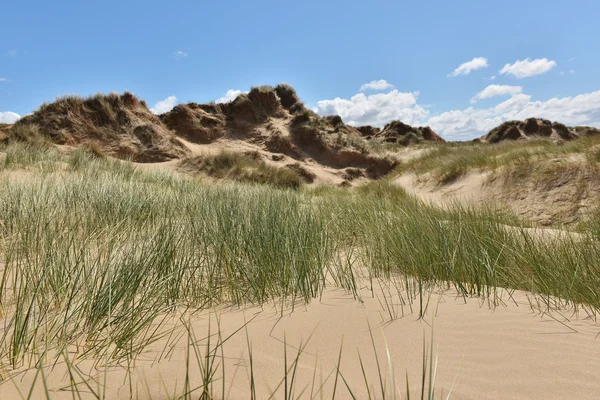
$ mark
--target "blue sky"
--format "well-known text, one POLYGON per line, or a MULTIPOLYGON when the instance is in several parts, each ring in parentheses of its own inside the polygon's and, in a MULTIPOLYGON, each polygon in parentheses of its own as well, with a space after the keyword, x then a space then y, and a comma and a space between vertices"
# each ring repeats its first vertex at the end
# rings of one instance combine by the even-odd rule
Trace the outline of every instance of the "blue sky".
POLYGON ((381 125, 395 118, 414 125, 428 124, 448 139, 468 139, 479 135, 506 119, 539 116, 568 123, 600 126, 600 36, 597 31, 600 2, 547 0, 461 1, 259 1, 200 2, 106 1, 99 2, 7 0, 1 7, 3 16, 0 28, 0 120, 10 120, 34 111, 41 103, 65 94, 89 95, 99 92, 131 90, 160 112, 179 102, 204 102, 224 98, 228 91, 245 91, 254 85, 287 82, 293 85, 304 102, 322 114, 337 113, 348 123, 381 125))

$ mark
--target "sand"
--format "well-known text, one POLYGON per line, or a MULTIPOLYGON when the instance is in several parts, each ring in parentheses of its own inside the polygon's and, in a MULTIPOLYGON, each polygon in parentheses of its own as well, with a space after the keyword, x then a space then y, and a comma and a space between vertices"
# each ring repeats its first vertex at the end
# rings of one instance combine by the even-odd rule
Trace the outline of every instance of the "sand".
POLYGON ((489 173, 472 172, 453 182, 443 185, 436 184, 430 181, 425 177, 422 181, 415 174, 409 173, 403 174, 392 181, 403 188, 409 193, 428 203, 441 207, 446 207, 456 203, 464 205, 471 205, 480 204, 483 202, 491 203, 498 192, 498 188, 488 184, 489 173))
MULTIPOLYGON (((532 308, 532 295, 523 292, 503 293, 502 303, 495 307, 480 299, 458 297, 451 292, 434 293, 429 297, 426 315, 419 319, 419 302, 413 303, 413 312, 406 306, 393 305, 392 319, 383 304, 391 298, 386 289, 376 288, 374 297, 365 285, 360 292, 363 300, 356 300, 342 289, 332 288, 326 290, 321 298, 304 305, 297 303, 293 310, 288 306, 283 313, 278 306, 250 307, 243 309, 215 309, 188 317, 199 344, 198 349, 204 356, 209 319, 212 333, 216 333, 215 315, 219 315, 222 338, 228 337, 248 321, 247 330, 252 349, 257 398, 266 400, 273 391, 278 399, 284 396, 283 385, 276 389, 284 378, 284 340, 287 345, 288 367, 292 364, 301 343, 305 345, 299 359, 295 382, 294 398, 310 398, 311 389, 316 398, 331 398, 340 346, 343 342, 340 372, 358 399, 368 398, 358 356, 362 358, 373 398, 382 398, 369 328, 373 334, 386 387, 390 392, 387 348, 393 369, 397 398, 404 398, 407 375, 412 394, 416 396, 420 385, 424 341, 429 348, 433 332, 433 350, 437 359, 436 398, 447 394, 454 382, 452 399, 596 399, 600 393, 600 339, 596 339, 600 326, 585 313, 568 310, 546 314, 532 308)), ((163 339, 140 357, 132 368, 130 386, 125 366, 110 369, 107 376, 107 399, 131 398, 152 399, 170 398, 184 391, 187 335, 183 335, 170 358, 157 361, 168 339, 163 339)), ((225 399, 249 399, 249 363, 246 330, 242 328, 223 344, 225 367, 225 399)), ((69 381, 63 364, 58 363, 53 371, 45 370, 52 398, 73 398, 68 389, 69 381)), ((26 393, 34 377, 34 371, 18 375, 0 385, 0 399, 17 398, 15 383, 26 393)), ((218 368, 213 388, 220 399, 222 387, 221 349, 217 353, 218 368)), ((198 383, 196 360, 192 353, 190 379, 194 388, 198 383)), ((100 394, 105 371, 101 368, 90 372, 100 381, 93 388, 100 394)), ((338 377, 337 398, 350 398, 342 379, 338 377)), ((43 387, 39 379, 33 398, 43 398, 43 387)), ((80 364, 83 371, 90 371, 90 363, 85 361, 80 364)), ((199 398, 201 392, 195 392, 193 398, 199 398)), ((217 338, 215 334, 212 338, 213 346, 217 338)))
MULTIPOLYGON (((574 225, 585 219, 597 210, 597 200, 600 189, 596 181, 582 172, 557 178, 550 184, 537 184, 534 175, 521 179, 515 179, 509 182, 489 171, 472 171, 452 182, 445 184, 434 183, 425 175, 420 178, 412 173, 405 173, 392 181, 402 187, 409 193, 426 202, 439 207, 448 207, 456 203, 463 206, 496 206, 508 209, 518 216, 542 226, 565 226, 574 225)), ((555 162, 551 160, 547 163, 555 162)))
MULTIPOLYGON (((338 185, 346 181, 343 176, 345 168, 338 169, 325 165, 319 163, 309 158, 298 160, 282 154, 277 154, 283 158, 279 161, 272 160, 272 153, 263 149, 259 146, 248 142, 244 140, 238 140, 226 138, 221 138, 209 144, 198 145, 187 141, 183 139, 180 140, 190 152, 190 156, 206 155, 207 156, 214 155, 224 152, 242 153, 255 152, 261 155, 261 160, 267 164, 276 167, 283 167, 290 164, 299 164, 308 171, 314 174, 315 178, 313 183, 307 183, 307 186, 311 187, 323 185, 338 185)), ((178 173, 177 167, 180 160, 173 160, 168 162, 146 163, 135 163, 136 167, 142 170, 165 170, 178 173)), ((359 178, 347 183, 350 186, 357 186, 370 180, 366 178, 359 178)))

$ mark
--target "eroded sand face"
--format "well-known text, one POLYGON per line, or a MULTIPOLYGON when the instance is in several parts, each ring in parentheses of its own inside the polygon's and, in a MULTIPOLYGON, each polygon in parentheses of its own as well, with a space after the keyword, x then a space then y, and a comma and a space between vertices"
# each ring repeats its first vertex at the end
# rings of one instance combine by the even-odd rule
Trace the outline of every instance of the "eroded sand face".
MULTIPOLYGON (((323 398, 331 398, 340 346, 343 342, 340 371, 357 398, 368 398, 358 354, 362 359, 373 398, 382 398, 369 327, 372 331, 387 392, 390 388, 386 342, 393 368, 397 398, 404 398, 407 374, 414 396, 420 387, 424 340, 429 348, 433 320, 434 353, 437 357, 436 397, 447 394, 454 381, 452 399, 562 399, 567 398, 596 399, 600 394, 600 341, 596 339, 600 326, 583 312, 564 311, 547 315, 532 310, 531 296, 523 292, 503 293, 503 304, 495 307, 479 299, 457 297, 450 292, 433 294, 425 300, 428 304, 425 318, 419 319, 419 301, 404 308, 377 286, 374 298, 368 287, 361 289, 362 303, 340 289, 328 289, 320 300, 282 310, 273 306, 214 310, 186 317, 190 321, 202 361, 206 351, 209 320, 211 318, 212 348, 218 339, 215 315, 219 315, 221 336, 224 340, 249 321, 247 331, 252 352, 257 398, 264 399, 275 391, 277 399, 284 396, 284 340, 287 345, 288 369, 292 366, 301 342, 304 346, 299 358, 295 379, 294 398, 323 398), (390 310, 382 306, 386 301, 396 303, 391 313, 396 318, 390 322, 390 310)), ((127 375, 127 365, 108 370, 106 397, 112 399, 122 398, 159 399, 176 397, 184 392, 188 335, 180 328, 179 343, 169 352, 165 351, 177 337, 162 338, 130 366, 131 373, 127 375)), ((249 399, 250 375, 246 331, 244 327, 228 339, 216 353, 217 368, 213 388, 217 399, 222 397, 221 361, 225 366, 225 398, 249 399)), ((61 363, 45 370, 52 398, 72 398, 65 366, 61 363)), ((0 385, 0 399, 19 398, 14 385, 27 394, 35 375, 34 370, 14 376, 0 385)), ((82 371, 90 374, 100 382, 90 384, 95 391, 101 394, 105 371, 102 367, 93 370, 89 361, 79 363, 82 371)), ((196 355, 190 354, 190 388, 200 385, 196 355)), ((342 379, 338 378, 336 399, 350 398, 342 379)), ((44 388, 39 378, 33 398, 44 398, 44 388)), ((86 393, 93 398, 88 389, 81 384, 82 396, 86 393)), ((191 398, 199 398, 201 391, 195 391, 191 398)))

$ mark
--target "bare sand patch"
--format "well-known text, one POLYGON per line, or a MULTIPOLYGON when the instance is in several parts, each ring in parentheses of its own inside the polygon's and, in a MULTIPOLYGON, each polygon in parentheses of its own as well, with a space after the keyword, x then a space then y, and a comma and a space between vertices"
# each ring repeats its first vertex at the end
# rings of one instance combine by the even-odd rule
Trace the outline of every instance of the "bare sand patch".
MULTIPOLYGON (((433 323, 433 350, 437 360, 436 393, 446 395, 454 383, 452 399, 500 398, 505 399, 596 399, 600 390, 600 347, 596 338, 600 330, 600 325, 583 312, 568 310, 547 314, 534 311, 536 302, 526 292, 504 292, 500 305, 493 307, 482 299, 458 297, 451 292, 429 296, 426 316, 419 318, 417 302, 412 307, 398 305, 399 298, 386 293, 386 289, 376 289, 374 297, 366 286, 361 290, 362 302, 340 289, 327 289, 319 300, 282 311, 278 307, 270 306, 241 309, 216 309, 188 316, 202 361, 205 354, 210 322, 212 348, 217 341, 217 314, 223 340, 233 334, 216 353, 216 369, 213 389, 217 398, 222 397, 222 360, 225 366, 225 398, 249 399, 250 378, 249 343, 251 348, 257 398, 262 399, 275 392, 278 399, 284 395, 284 342, 287 347, 287 364, 290 370, 302 344, 295 377, 295 397, 304 398, 332 398, 340 347, 344 343, 339 371, 358 398, 368 398, 358 356, 362 359, 372 397, 382 398, 371 336, 372 331, 386 390, 391 390, 388 366, 393 365, 394 390, 404 396, 407 375, 414 396, 419 391, 423 359, 423 342, 429 347, 433 323), (384 297, 393 303, 397 318, 390 320, 384 297)), ((127 398, 154 399, 170 398, 183 392, 186 375, 187 334, 181 328, 179 340, 171 352, 165 351, 175 336, 161 339, 130 366, 112 367, 108 370, 106 398, 113 399, 127 398)), ((72 398, 64 362, 45 370, 49 390, 53 399, 72 398)), ((18 398, 15 383, 26 393, 34 379, 35 371, 31 370, 24 374, 17 374, 0 385, 0 398, 18 398)), ((90 360, 79 363, 82 372, 88 373, 99 381, 91 387, 101 393, 105 371, 101 366, 93 370, 90 360)), ((190 357, 190 388, 198 387, 200 374, 194 353, 190 357)), ((351 398, 341 378, 339 378, 336 398, 351 398)), ((38 381, 33 398, 43 398, 43 385, 38 381)), ((195 391, 191 398, 199 397, 201 391, 195 391)), ((82 396, 88 389, 82 386, 82 396)))

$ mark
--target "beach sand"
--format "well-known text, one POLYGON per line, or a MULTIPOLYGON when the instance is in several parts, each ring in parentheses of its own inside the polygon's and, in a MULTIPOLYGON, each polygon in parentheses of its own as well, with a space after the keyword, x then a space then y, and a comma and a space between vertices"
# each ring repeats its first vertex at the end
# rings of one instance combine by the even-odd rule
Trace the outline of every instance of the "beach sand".
MULTIPOLYGON (((433 292, 423 300, 425 312, 421 319, 418 299, 411 305, 400 306, 398 296, 379 286, 373 291, 364 286, 359 301, 341 289, 331 288, 307 305, 297 302, 294 307, 272 304, 262 307, 215 309, 183 317, 191 325, 190 341, 196 342, 200 360, 205 361, 207 338, 210 326, 212 349, 218 340, 218 331, 225 342, 213 354, 216 367, 212 389, 216 398, 222 398, 223 385, 226 399, 250 399, 250 373, 248 351, 250 342, 257 399, 284 397, 284 342, 287 348, 288 388, 299 347, 302 346, 294 378, 293 398, 331 398, 336 379, 336 368, 341 345, 340 375, 337 380, 336 399, 351 398, 346 383, 358 399, 368 398, 360 361, 362 360, 372 398, 383 398, 371 336, 372 332, 386 394, 395 391, 397 398, 405 398, 407 378, 412 396, 419 394, 422 376, 424 343, 429 351, 433 339, 433 361, 436 368, 435 386, 436 398, 445 397, 452 387, 452 399, 594 399, 600 396, 600 341, 597 337, 600 327, 584 310, 565 310, 549 313, 541 312, 533 296, 524 292, 502 292, 494 305, 481 299, 457 297, 452 291, 433 292), (386 301, 396 304, 390 308, 385 306, 386 301)), ((179 334, 164 338, 154 344, 131 365, 106 369, 102 360, 95 370, 90 360, 81 361, 78 368, 96 378, 98 383, 91 386, 98 395, 107 379, 106 398, 167 399, 184 393, 187 369, 191 388, 200 386, 198 362, 192 349, 189 355, 189 369, 186 368, 188 333, 180 327, 179 334)), ((60 361, 54 368, 45 368, 45 376, 51 398, 72 399, 66 365, 60 361)), ((22 373, 13 373, 13 377, 0 385, 0 399, 18 398, 17 385, 26 397, 35 376, 35 369, 22 373)), ((32 398, 45 398, 42 380, 39 376, 32 398)), ((81 395, 88 394, 93 399, 89 389, 81 385, 81 395)), ((200 398, 201 389, 191 393, 191 398, 200 398)))

